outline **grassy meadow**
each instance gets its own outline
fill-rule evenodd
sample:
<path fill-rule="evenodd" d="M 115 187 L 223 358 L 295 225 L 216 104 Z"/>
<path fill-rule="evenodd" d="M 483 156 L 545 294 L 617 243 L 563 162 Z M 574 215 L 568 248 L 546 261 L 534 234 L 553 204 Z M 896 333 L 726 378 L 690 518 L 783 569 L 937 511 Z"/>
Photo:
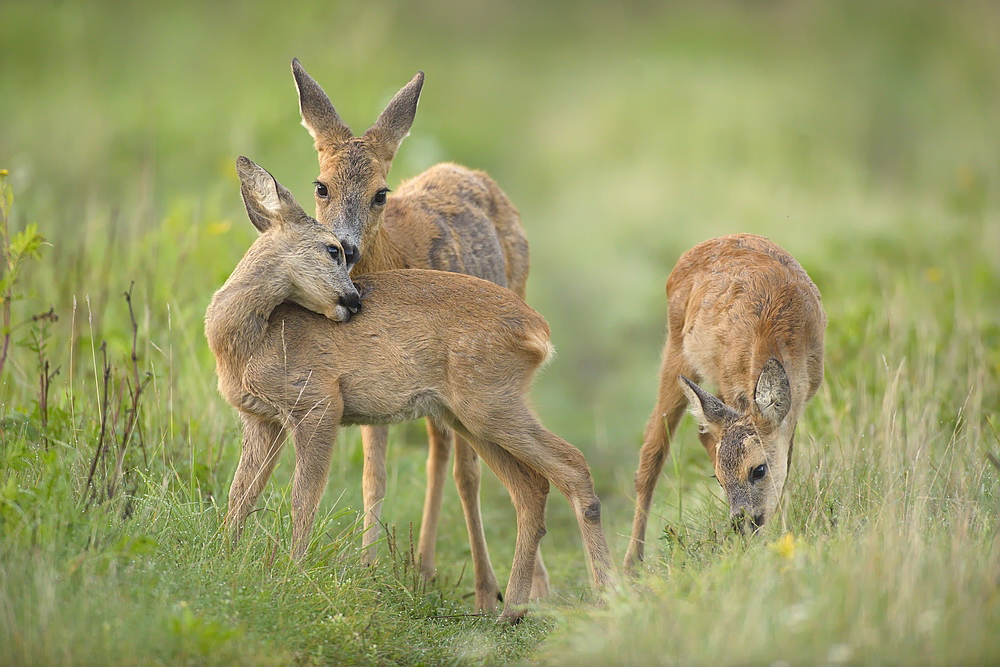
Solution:
<path fill-rule="evenodd" d="M 502 665 L 623 665 L 1000 664 L 1000 57 L 1000 9 L 988 0 L 839 2 L 574 3 L 328 2 L 281 6 L 260 2 L 98 3 L 6 0 L 0 4 L 0 141 L 5 355 L 0 372 L 0 665 Z M 820 288 L 828 317 L 825 382 L 801 421 L 781 516 L 750 541 L 730 534 L 726 504 L 687 416 L 654 496 L 645 572 L 598 600 L 591 594 L 577 527 L 565 498 L 552 493 L 543 548 L 555 592 L 514 629 L 472 615 L 471 561 L 457 492 L 446 489 L 438 546 L 439 577 L 424 585 L 411 564 L 425 488 L 423 424 L 396 426 L 390 433 L 388 493 L 381 515 L 392 531 L 375 569 L 360 565 L 361 447 L 357 429 L 342 430 L 309 553 L 301 564 L 290 561 L 290 446 L 235 548 L 222 538 L 221 522 L 240 441 L 237 417 L 215 390 L 214 364 L 201 328 L 206 305 L 256 235 L 238 195 L 234 158 L 245 154 L 272 172 L 310 211 L 316 156 L 299 116 L 289 63 L 295 56 L 324 87 L 344 120 L 359 134 L 419 68 L 427 77 L 413 129 L 393 164 L 389 187 L 444 159 L 487 170 L 518 206 L 532 246 L 528 302 L 548 319 L 558 354 L 535 384 L 533 399 L 544 424 L 582 449 L 591 466 L 613 555 L 620 566 L 630 529 L 638 448 L 655 392 L 666 314 L 664 282 L 678 256 L 700 240 L 738 231 L 767 235 L 798 258 Z M 505 583 L 513 551 L 514 515 L 503 487 L 486 471 L 482 501 L 493 565 Z"/>

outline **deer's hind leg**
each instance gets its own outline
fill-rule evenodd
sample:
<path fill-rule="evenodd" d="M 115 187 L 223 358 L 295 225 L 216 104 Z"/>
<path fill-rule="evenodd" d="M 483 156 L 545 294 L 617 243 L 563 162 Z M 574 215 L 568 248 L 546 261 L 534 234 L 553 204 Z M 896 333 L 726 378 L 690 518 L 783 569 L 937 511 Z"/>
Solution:
<path fill-rule="evenodd" d="M 515 623 L 523 618 L 532 588 L 533 573 L 540 541 L 546 532 L 545 523 L 546 498 L 549 490 L 549 481 L 517 458 L 504 448 L 492 442 L 469 435 L 470 441 L 474 443 L 475 449 L 508 490 L 516 513 L 517 531 L 513 561 L 504 601 L 504 608 L 499 619 L 502 622 Z"/>
<path fill-rule="evenodd" d="M 225 522 L 234 540 L 240 536 L 245 519 L 253 508 L 272 473 L 285 440 L 284 430 L 280 423 L 262 418 L 248 413 L 241 413 L 243 428 L 243 438 L 240 459 L 232 481 L 229 493 L 227 514 Z"/>
<path fill-rule="evenodd" d="M 496 443 L 524 468 L 554 484 L 568 499 L 576 514 L 595 586 L 600 589 L 609 583 L 612 567 L 608 548 L 600 517 L 600 502 L 595 493 L 589 468 L 581 452 L 569 443 L 548 431 L 522 402 L 511 402 L 505 405 L 495 404 L 490 411 L 483 410 L 481 418 L 476 419 L 475 430 L 483 436 L 479 439 Z M 538 543 L 544 531 L 544 520 L 538 538 L 533 543 L 533 550 L 530 557 L 532 571 L 537 553 Z M 540 515 L 544 517 L 544 496 Z M 519 512 L 519 539 L 521 533 Z"/>
<path fill-rule="evenodd" d="M 521 452 L 512 452 L 535 470 L 550 480 L 569 501 L 577 518 L 594 585 L 598 590 L 603 589 L 610 583 L 613 567 L 601 519 L 601 503 L 595 492 L 588 464 L 579 449 L 549 431 L 535 420 L 532 429 L 536 445 L 525 454 Z"/>
<path fill-rule="evenodd" d="M 418 546 L 418 554 L 421 570 L 426 581 L 432 578 L 435 571 L 435 543 L 447 464 L 453 443 L 455 451 L 453 474 L 465 516 L 473 563 L 475 583 L 475 608 L 477 612 L 493 610 L 501 597 L 499 587 L 490 559 L 486 542 L 480 504 L 481 469 L 477 453 L 466 441 L 449 427 L 436 420 L 428 419 L 429 450 L 427 462 L 428 483 Z"/>
<path fill-rule="evenodd" d="M 540 545 L 536 551 L 530 599 L 540 599 L 548 596 L 550 591 L 549 578 L 548 572 L 543 560 Z"/>

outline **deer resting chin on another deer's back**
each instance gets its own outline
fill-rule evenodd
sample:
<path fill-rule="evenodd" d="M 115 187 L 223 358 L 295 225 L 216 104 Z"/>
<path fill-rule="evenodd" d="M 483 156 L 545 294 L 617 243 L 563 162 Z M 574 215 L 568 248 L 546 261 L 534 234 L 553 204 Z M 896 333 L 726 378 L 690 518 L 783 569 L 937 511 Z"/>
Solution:
<path fill-rule="evenodd" d="M 459 274 L 425 270 L 385 271 L 351 281 L 343 246 L 327 227 L 306 215 L 287 192 L 266 171 L 241 157 L 237 166 L 248 213 L 261 234 L 210 303 L 206 316 L 206 335 L 216 359 L 220 393 L 239 411 L 243 427 L 243 450 L 230 490 L 227 523 L 236 536 L 270 476 L 288 430 L 293 436 L 296 458 L 292 484 L 292 554 L 300 558 L 307 548 L 315 512 L 325 488 L 333 446 L 339 425 L 392 423 L 429 415 L 453 428 L 465 438 L 508 488 L 517 516 L 516 547 L 501 620 L 514 622 L 522 616 L 531 591 L 535 555 L 545 528 L 545 503 L 550 481 L 567 497 L 577 516 L 594 584 L 600 588 L 609 580 L 611 564 L 589 468 L 579 450 L 544 428 L 529 408 L 527 396 L 534 374 L 551 353 L 547 322 L 510 291 L 484 280 Z M 476 581 L 476 609 L 493 609 L 498 599 L 492 588 Z"/>

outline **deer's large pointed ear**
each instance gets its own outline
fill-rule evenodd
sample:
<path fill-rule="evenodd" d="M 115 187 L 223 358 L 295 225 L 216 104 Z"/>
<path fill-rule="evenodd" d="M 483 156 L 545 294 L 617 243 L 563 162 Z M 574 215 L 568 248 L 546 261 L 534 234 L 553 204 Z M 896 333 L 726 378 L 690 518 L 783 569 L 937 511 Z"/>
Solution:
<path fill-rule="evenodd" d="M 241 184 L 241 194 L 250 220 L 259 231 L 263 232 L 275 225 L 283 224 L 287 221 L 294 221 L 306 215 L 289 191 L 277 182 L 271 174 L 244 156 L 237 158 L 236 168 Z"/>
<path fill-rule="evenodd" d="M 408 134 L 413 122 L 424 79 L 423 71 L 418 71 L 416 75 L 395 95 L 381 114 L 376 122 L 365 132 L 364 136 L 373 140 L 380 157 L 384 162 L 391 162 L 395 155 L 402 141 Z"/>
<path fill-rule="evenodd" d="M 763 367 L 756 386 L 754 400 L 757 409 L 763 417 L 772 427 L 776 428 L 789 412 L 791 405 L 791 395 L 789 379 L 783 367 L 779 361 L 772 357 L 767 361 Z"/>
<path fill-rule="evenodd" d="M 690 411 L 697 421 L 702 432 L 719 432 L 738 418 L 739 414 L 716 397 L 682 375 L 679 379 L 680 385 L 688 400 Z"/>
<path fill-rule="evenodd" d="M 298 93 L 300 112 L 303 124 L 313 138 L 317 150 L 334 149 L 342 143 L 353 138 L 353 134 L 348 126 L 342 121 L 328 97 L 319 85 L 304 69 L 296 57 L 291 65 Z"/>

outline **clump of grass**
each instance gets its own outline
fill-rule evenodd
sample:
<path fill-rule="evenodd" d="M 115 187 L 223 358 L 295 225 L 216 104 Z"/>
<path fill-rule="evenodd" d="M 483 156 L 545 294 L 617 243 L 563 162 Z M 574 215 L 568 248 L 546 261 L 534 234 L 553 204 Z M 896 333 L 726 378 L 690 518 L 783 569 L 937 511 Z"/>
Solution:
<path fill-rule="evenodd" d="M 79 514 L 80 475 L 89 453 L 58 443 L 48 453 L 22 438 L 7 442 L 2 451 L 6 475 L 0 511 L 0 528 L 5 538 L 0 547 L 0 661 L 4 664 L 88 664 L 100 661 L 132 666 L 157 661 L 169 664 L 391 664 L 408 665 L 461 663 L 475 651 L 456 637 L 474 634 L 491 649 L 489 656 L 476 654 L 476 664 L 495 664 L 524 656 L 549 626 L 530 622 L 516 635 L 487 618 L 473 617 L 454 582 L 424 583 L 412 560 L 413 545 L 393 539 L 379 567 L 362 566 L 356 512 L 335 508 L 318 518 L 313 548 L 301 563 L 290 559 L 287 498 L 277 497 L 278 507 L 254 513 L 241 541 L 233 547 L 220 529 L 222 511 L 190 489 L 149 486 L 148 479 L 133 502 L 131 517 L 124 521 L 112 502 Z M 28 482 L 28 469 L 46 474 L 31 491 L 10 483 L 11 473 Z"/>

